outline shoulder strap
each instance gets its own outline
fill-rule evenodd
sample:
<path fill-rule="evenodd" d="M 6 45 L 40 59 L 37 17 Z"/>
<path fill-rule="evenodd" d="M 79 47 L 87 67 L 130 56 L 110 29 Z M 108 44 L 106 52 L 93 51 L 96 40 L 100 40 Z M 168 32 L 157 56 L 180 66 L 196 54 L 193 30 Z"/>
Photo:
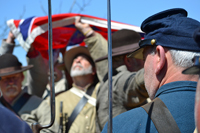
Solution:
<path fill-rule="evenodd" d="M 159 133 L 181 133 L 176 122 L 168 109 L 161 99 L 157 97 L 158 98 L 156 98 L 151 102 L 141 107 L 146 111 L 153 122 L 156 128 Z"/>
<path fill-rule="evenodd" d="M 89 100 L 84 96 L 83 96 L 74 109 L 70 117 L 69 118 L 67 123 L 66 124 L 66 133 L 68 133 L 69 130 L 73 122 L 76 118 L 77 116 L 81 111 L 87 102 Z M 95 87 L 93 85 L 89 87 L 86 93 L 86 94 L 91 95 Z"/>
<path fill-rule="evenodd" d="M 134 73 L 130 75 L 126 81 L 123 88 L 124 93 L 128 87 L 130 80 L 130 78 L 131 80 L 134 75 L 135 77 L 135 73 Z"/>
<path fill-rule="evenodd" d="M 24 93 L 15 103 L 12 107 L 15 112 L 18 112 L 25 104 L 29 99 L 29 98 L 32 96 L 27 93 Z"/>
<path fill-rule="evenodd" d="M 20 115 L 16 112 L 14 110 L 10 104 L 5 100 L 3 96 L 1 96 L 0 98 L 0 102 L 3 103 L 1 104 L 10 110 L 14 113 L 19 116 Z"/>

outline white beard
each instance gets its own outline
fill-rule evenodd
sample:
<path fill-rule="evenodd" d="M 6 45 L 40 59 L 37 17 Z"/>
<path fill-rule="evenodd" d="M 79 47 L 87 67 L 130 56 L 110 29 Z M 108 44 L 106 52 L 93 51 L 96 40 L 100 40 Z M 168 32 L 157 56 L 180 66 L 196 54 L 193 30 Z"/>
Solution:
<path fill-rule="evenodd" d="M 92 68 L 92 66 L 89 67 L 85 69 L 81 69 L 81 70 L 78 68 L 72 69 L 75 67 L 77 66 L 75 66 L 71 68 L 70 75 L 72 77 L 81 76 L 89 74 L 92 74 L 93 73 Z M 79 66 L 83 68 L 82 65 L 79 64 Z"/>
<path fill-rule="evenodd" d="M 6 87 L 6 91 L 4 95 L 8 96 L 9 97 L 16 97 L 19 93 L 19 91 L 18 86 L 14 85 L 9 85 Z"/>

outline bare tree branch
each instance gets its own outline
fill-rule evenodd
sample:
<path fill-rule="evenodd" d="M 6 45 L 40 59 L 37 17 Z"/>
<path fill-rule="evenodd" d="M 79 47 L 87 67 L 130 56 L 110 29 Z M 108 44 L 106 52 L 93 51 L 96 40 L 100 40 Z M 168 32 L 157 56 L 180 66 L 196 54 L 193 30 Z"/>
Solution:
<path fill-rule="evenodd" d="M 6 18 L 3 25 L 1 25 L 1 29 L 2 28 L 0 35 L 0 39 L 1 39 L 5 38 L 8 33 L 9 29 L 7 26 L 6 22 Z"/>
<path fill-rule="evenodd" d="M 42 10 L 45 15 L 49 15 L 48 14 L 45 9 L 44 6 L 43 7 L 41 0 L 40 2 L 40 6 Z"/>
<path fill-rule="evenodd" d="M 59 8 L 59 12 L 57 13 L 61 13 L 61 9 L 63 1 L 61 0 L 60 3 Z"/>
<path fill-rule="evenodd" d="M 78 9 L 80 9 L 78 13 L 82 12 L 84 9 L 85 8 L 78 3 L 75 4 L 80 8 Z"/>
<path fill-rule="evenodd" d="M 85 1 L 86 0 L 83 0 L 83 5 L 81 7 L 77 2 L 77 4 L 79 7 L 80 8 L 79 12 L 80 14 L 83 10 L 84 11 L 85 8 L 90 4 L 91 0 L 88 0 L 87 4 Z"/>
<path fill-rule="evenodd" d="M 70 8 L 69 13 L 71 13 L 75 4 L 76 4 L 76 0 L 74 0 Z"/>
<path fill-rule="evenodd" d="M 26 11 L 25 5 L 24 7 L 23 5 L 23 9 L 22 13 L 19 17 L 19 19 L 22 19 Z"/>
<path fill-rule="evenodd" d="M 6 21 L 7 23 L 7 19 L 5 17 L 4 24 L 0 26 L 1 31 L 0 35 L 0 39 L 1 39 L 5 38 L 8 34 L 9 30 L 9 26 L 8 28 Z M 26 11 L 26 7 L 24 5 L 23 7 L 23 11 L 22 12 L 19 16 L 20 17 L 15 19 L 22 19 Z"/>

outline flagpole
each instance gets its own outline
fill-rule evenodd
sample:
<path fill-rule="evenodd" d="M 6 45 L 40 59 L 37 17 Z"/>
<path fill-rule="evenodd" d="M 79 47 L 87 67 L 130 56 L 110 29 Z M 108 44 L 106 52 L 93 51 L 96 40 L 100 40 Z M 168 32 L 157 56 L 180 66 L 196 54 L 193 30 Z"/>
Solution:
<path fill-rule="evenodd" d="M 108 127 L 108 133 L 112 133 L 112 46 L 111 31 L 111 19 L 110 4 L 110 0 L 107 0 L 107 16 L 108 32 L 108 71 L 109 69 L 108 73 L 109 87 L 109 92 L 108 96 L 109 100 L 109 112 Z"/>

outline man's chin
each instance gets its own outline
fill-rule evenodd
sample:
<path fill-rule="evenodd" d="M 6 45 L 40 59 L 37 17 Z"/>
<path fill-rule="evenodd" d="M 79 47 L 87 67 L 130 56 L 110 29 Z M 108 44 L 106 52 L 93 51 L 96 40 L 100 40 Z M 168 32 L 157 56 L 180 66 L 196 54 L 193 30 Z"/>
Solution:
<path fill-rule="evenodd" d="M 17 93 L 16 89 L 9 89 L 9 91 L 7 91 L 5 95 L 8 97 L 12 97 L 12 98 L 17 96 L 18 95 L 18 91 Z"/>
<path fill-rule="evenodd" d="M 17 97 L 18 94 L 16 93 L 5 93 L 7 94 L 3 95 L 4 97 L 13 98 Z"/>

